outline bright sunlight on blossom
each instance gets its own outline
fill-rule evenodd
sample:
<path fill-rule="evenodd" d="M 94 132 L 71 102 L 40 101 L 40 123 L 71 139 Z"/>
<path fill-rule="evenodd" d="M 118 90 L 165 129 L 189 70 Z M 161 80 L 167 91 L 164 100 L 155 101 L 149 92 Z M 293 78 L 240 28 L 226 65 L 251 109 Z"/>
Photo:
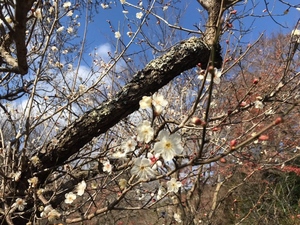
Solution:
<path fill-rule="evenodd" d="M 296 42 L 299 43 L 300 43 L 300 30 L 298 29 L 294 29 L 293 31 L 292 29 L 291 35 Z"/>
<path fill-rule="evenodd" d="M 146 158 L 137 158 L 134 163 L 134 165 L 131 170 L 131 174 L 134 175 L 138 176 L 141 180 L 146 180 L 150 178 L 155 176 L 155 172 L 154 171 L 151 167 L 151 160 L 150 160 Z"/>
<path fill-rule="evenodd" d="M 109 160 L 108 160 L 104 162 L 103 163 L 103 172 L 111 173 L 112 169 L 112 165 L 111 165 Z"/>
<path fill-rule="evenodd" d="M 77 194 L 77 195 L 82 196 L 84 194 L 86 187 L 87 186 L 85 181 L 84 180 L 79 183 L 78 184 L 76 188 Z"/>
<path fill-rule="evenodd" d="M 12 206 L 13 207 L 19 208 L 18 209 L 19 211 L 23 211 L 25 207 L 27 204 L 28 203 L 24 202 L 26 201 L 20 198 L 17 198 L 15 202 Z"/>
<path fill-rule="evenodd" d="M 36 187 L 38 183 L 38 177 L 33 177 L 29 179 L 28 178 L 28 182 L 31 187 Z"/>
<path fill-rule="evenodd" d="M 71 2 L 69 0 L 68 2 L 66 2 L 63 4 L 63 8 L 67 9 L 71 6 Z"/>
<path fill-rule="evenodd" d="M 40 163 L 40 158 L 39 160 L 38 156 L 34 156 L 30 158 L 30 160 L 35 167 Z"/>
<path fill-rule="evenodd" d="M 116 31 L 115 34 L 115 38 L 119 39 L 120 37 L 121 39 L 121 33 L 118 31 Z"/>
<path fill-rule="evenodd" d="M 143 95 L 142 100 L 139 101 L 140 108 L 143 109 L 150 108 L 152 103 L 152 98 L 148 96 L 144 96 Z"/>
<path fill-rule="evenodd" d="M 172 192 L 176 193 L 180 190 L 179 189 L 182 185 L 183 184 L 179 181 L 178 181 L 174 178 L 171 179 L 171 180 L 167 182 L 167 190 L 168 192 Z"/>
<path fill-rule="evenodd" d="M 151 126 L 149 121 L 143 121 L 137 128 L 137 141 L 142 142 L 148 143 L 152 140 L 154 133 L 154 132 L 153 128 Z"/>
<path fill-rule="evenodd" d="M 58 210 L 52 209 L 48 214 L 47 216 L 49 221 L 52 222 L 56 219 L 60 218 L 61 214 L 57 211 Z"/>
<path fill-rule="evenodd" d="M 181 217 L 180 214 L 176 213 L 174 213 L 174 218 L 176 222 L 181 223 L 182 223 Z"/>
<path fill-rule="evenodd" d="M 183 152 L 183 148 L 181 145 L 181 138 L 179 134 L 173 134 L 169 135 L 167 131 L 163 130 L 161 130 L 158 136 L 159 142 L 155 143 L 154 148 L 154 152 L 160 154 L 165 161 L 169 161 L 173 159 L 173 157 L 182 153 Z"/>
<path fill-rule="evenodd" d="M 137 143 L 134 139 L 130 138 L 128 139 L 124 142 L 121 145 L 121 149 L 124 150 L 125 154 L 126 153 L 134 151 L 137 144 Z"/>
<path fill-rule="evenodd" d="M 76 199 L 76 195 L 74 193 L 70 192 L 68 193 L 66 193 L 65 196 L 65 201 L 63 201 L 67 204 L 69 204 L 74 203 L 72 202 Z"/>
<path fill-rule="evenodd" d="M 222 74 L 222 71 L 217 69 L 218 68 L 214 68 L 214 75 L 213 82 L 216 84 L 220 84 L 221 79 L 220 78 Z M 212 75 L 212 74 L 208 72 L 206 79 L 206 81 L 209 81 L 207 82 L 211 81 Z M 203 76 L 202 74 L 198 76 L 198 79 L 203 80 L 204 78 L 204 74 Z"/>
<path fill-rule="evenodd" d="M 137 14 L 136 12 L 136 17 L 137 19 L 141 19 L 143 16 L 143 12 L 138 12 Z"/>
<path fill-rule="evenodd" d="M 155 112 L 159 115 L 161 114 L 164 108 L 168 105 L 168 101 L 164 99 L 164 96 L 162 94 L 156 93 L 152 96 L 152 103 L 155 109 Z"/>

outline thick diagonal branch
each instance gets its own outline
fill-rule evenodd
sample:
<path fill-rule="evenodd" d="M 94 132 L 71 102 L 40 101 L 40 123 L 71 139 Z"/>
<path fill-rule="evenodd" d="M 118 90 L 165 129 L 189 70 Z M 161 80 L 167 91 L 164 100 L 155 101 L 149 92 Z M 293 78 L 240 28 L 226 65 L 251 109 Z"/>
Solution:
<path fill-rule="evenodd" d="M 55 137 L 58 141 L 48 143 L 43 149 L 45 153 L 40 153 L 39 157 L 42 162 L 43 169 L 45 169 L 61 165 L 71 156 L 76 153 L 86 144 L 94 138 L 105 132 L 131 113 L 138 109 L 141 98 L 146 95 L 150 95 L 157 91 L 177 76 L 183 72 L 194 67 L 198 63 L 204 65 L 208 63 L 210 52 L 210 48 L 199 38 L 193 37 L 171 48 L 169 52 L 148 63 L 144 69 L 136 73 L 133 78 L 113 99 L 86 113 L 67 127 L 59 134 Z M 38 175 L 42 180 L 46 178 L 47 172 L 43 174 Z M 218 60 L 222 59 L 219 55 Z"/>

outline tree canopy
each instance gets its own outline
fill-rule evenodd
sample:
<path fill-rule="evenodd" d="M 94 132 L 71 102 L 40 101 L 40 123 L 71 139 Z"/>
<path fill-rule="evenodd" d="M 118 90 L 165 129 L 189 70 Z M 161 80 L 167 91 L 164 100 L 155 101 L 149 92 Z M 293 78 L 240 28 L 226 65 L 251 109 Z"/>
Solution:
<path fill-rule="evenodd" d="M 300 6 L 286 1 L 278 1 L 285 11 L 278 13 L 278 6 L 266 2 L 262 3 L 234 0 L 221 0 L 197 1 L 199 9 L 194 13 L 201 18 L 199 23 L 185 28 L 181 19 L 190 16 L 183 13 L 189 8 L 184 1 L 154 1 L 134 3 L 122 0 L 116 2 L 96 1 L 26 0 L 5 0 L 0 2 L 0 64 L 0 95 L 1 121 L 0 138 L 1 142 L 0 159 L 3 166 L 0 170 L 1 190 L 0 206 L 1 224 L 67 224 L 71 223 L 108 224 L 298 224 L 300 219 L 299 200 L 300 167 L 299 162 L 299 101 L 300 91 L 298 47 L 300 40 L 299 20 L 289 28 L 278 19 L 288 16 L 289 12 L 299 10 Z M 107 34 L 109 43 L 87 52 L 92 43 L 88 42 L 89 23 L 100 18 L 101 12 L 115 10 L 124 15 L 124 22 L 106 20 L 111 33 Z M 269 17 L 274 25 L 289 30 L 266 36 L 260 34 L 251 44 L 243 38 L 256 30 L 249 18 L 264 19 Z M 263 11 L 256 12 L 263 6 Z"/>

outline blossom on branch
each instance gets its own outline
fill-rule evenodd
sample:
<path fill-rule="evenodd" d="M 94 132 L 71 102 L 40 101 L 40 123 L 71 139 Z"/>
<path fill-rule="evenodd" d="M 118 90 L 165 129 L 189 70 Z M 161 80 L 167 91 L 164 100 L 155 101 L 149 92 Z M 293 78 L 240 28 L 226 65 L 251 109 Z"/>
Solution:
<path fill-rule="evenodd" d="M 152 140 L 154 133 L 154 131 L 149 121 L 143 121 L 137 128 L 137 141 L 142 142 L 148 143 Z"/>
<path fill-rule="evenodd" d="M 126 153 L 134 151 L 137 144 L 137 142 L 132 138 L 127 139 L 125 142 L 124 141 L 121 145 L 121 149 L 124 150 L 125 154 Z"/>
<path fill-rule="evenodd" d="M 155 176 L 155 172 L 154 171 L 151 167 L 152 165 L 150 160 L 146 158 L 137 158 L 135 161 L 133 166 L 131 170 L 131 174 L 134 175 L 138 176 L 141 180 L 146 180 L 150 178 Z"/>
<path fill-rule="evenodd" d="M 213 77 L 213 82 L 216 84 L 220 84 L 221 79 L 220 78 L 222 74 L 221 70 L 219 70 L 216 68 L 214 68 Z M 209 81 L 207 82 L 211 81 L 212 77 L 212 74 L 209 72 L 208 72 L 206 77 L 206 81 Z M 198 77 L 198 79 L 202 80 L 204 79 L 204 75 L 200 74 Z"/>
<path fill-rule="evenodd" d="M 136 12 L 136 17 L 137 19 L 141 19 L 143 16 L 143 12 L 138 12 L 137 14 Z"/>
<path fill-rule="evenodd" d="M 144 96 L 143 95 L 142 100 L 139 101 L 140 108 L 143 109 L 150 108 L 152 103 L 152 98 L 148 96 Z"/>
<path fill-rule="evenodd" d="M 168 101 L 164 99 L 164 96 L 162 94 L 156 93 L 152 96 L 152 105 L 154 106 L 155 112 L 156 114 L 160 115 L 165 107 L 168 105 Z"/>
<path fill-rule="evenodd" d="M 167 188 L 168 192 L 172 192 L 176 193 L 180 190 L 179 189 L 182 185 L 183 184 L 179 181 L 178 181 L 174 178 L 171 179 L 171 180 L 167 182 Z"/>
<path fill-rule="evenodd" d="M 158 136 L 159 142 L 155 143 L 154 147 L 154 151 L 155 153 L 159 153 L 165 161 L 169 161 L 173 159 L 175 157 L 173 156 L 179 155 L 183 152 L 183 148 L 181 145 L 181 138 L 179 134 L 173 134 L 169 135 L 167 131 L 163 130 L 161 130 Z"/>
<path fill-rule="evenodd" d="M 20 198 L 17 198 L 15 202 L 12 206 L 12 207 L 16 207 L 19 211 L 23 211 L 25 207 L 27 204 L 28 203 L 24 202 L 26 201 Z"/>
<path fill-rule="evenodd" d="M 68 193 L 66 193 L 65 196 L 65 201 L 63 201 L 67 204 L 69 204 L 74 203 L 72 202 L 76 199 L 76 195 L 74 193 L 70 192 Z"/>
<path fill-rule="evenodd" d="M 84 180 L 79 183 L 78 184 L 76 188 L 77 194 L 77 195 L 82 196 L 83 195 L 87 185 L 86 186 L 86 182 Z"/>
<path fill-rule="evenodd" d="M 116 31 L 115 34 L 115 38 L 120 39 L 121 37 L 121 33 L 118 31 Z"/>

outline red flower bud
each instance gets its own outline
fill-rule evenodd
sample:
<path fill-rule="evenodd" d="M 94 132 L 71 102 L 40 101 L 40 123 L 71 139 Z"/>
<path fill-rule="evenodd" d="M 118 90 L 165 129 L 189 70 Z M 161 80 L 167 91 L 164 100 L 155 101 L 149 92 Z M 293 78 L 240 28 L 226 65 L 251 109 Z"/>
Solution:
<path fill-rule="evenodd" d="M 237 144 L 237 140 L 235 139 L 230 141 L 230 145 L 231 149 L 234 149 Z"/>
<path fill-rule="evenodd" d="M 279 117 L 275 119 L 275 125 L 282 123 L 283 121 L 282 117 Z"/>
<path fill-rule="evenodd" d="M 269 136 L 267 135 L 260 135 L 260 137 L 258 139 L 261 141 L 265 141 L 269 139 Z"/>
<path fill-rule="evenodd" d="M 202 125 L 204 123 L 201 119 L 197 117 L 193 117 L 191 120 L 192 123 L 196 125 Z"/>
<path fill-rule="evenodd" d="M 253 81 L 253 84 L 257 84 L 259 81 L 258 77 L 257 79 L 256 77 Z"/>

